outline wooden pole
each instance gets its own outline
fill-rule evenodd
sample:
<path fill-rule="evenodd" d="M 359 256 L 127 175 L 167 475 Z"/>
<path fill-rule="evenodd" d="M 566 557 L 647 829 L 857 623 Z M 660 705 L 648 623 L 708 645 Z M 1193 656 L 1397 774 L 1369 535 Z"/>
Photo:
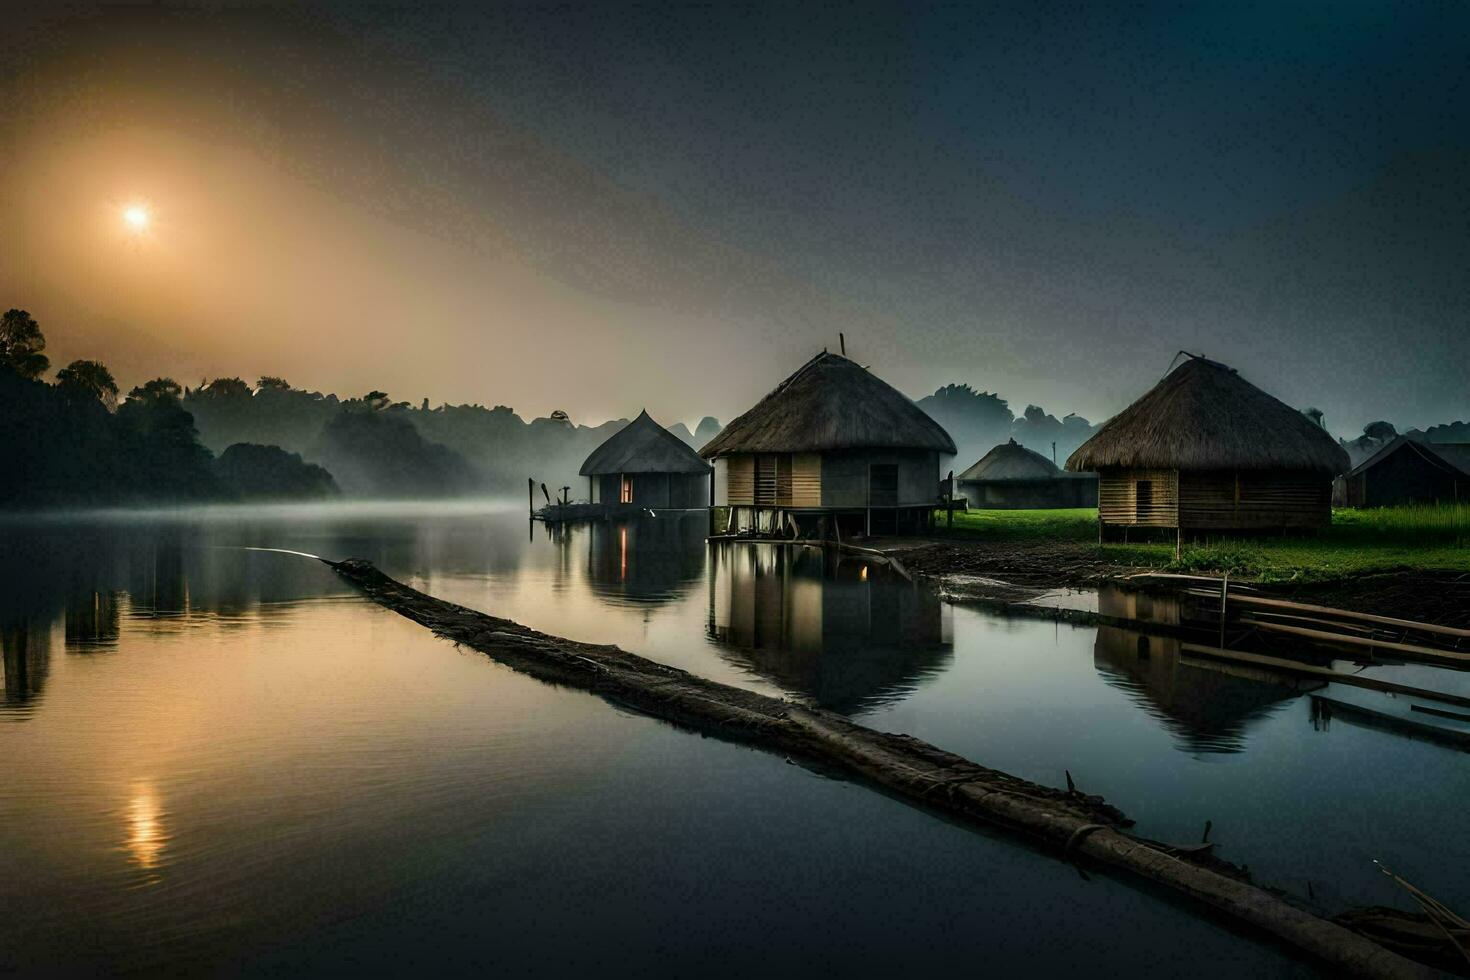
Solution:
<path fill-rule="evenodd" d="M 1350 673 L 1271 656 L 1228 650 L 1190 643 L 1181 643 L 1180 652 L 1200 655 L 1214 659 L 1239 662 L 1291 674 L 1318 678 L 1347 686 L 1422 698 L 1463 707 L 1470 707 L 1470 698 L 1382 680 L 1362 674 Z M 1188 663 L 1188 658 L 1181 658 L 1181 663 Z"/>
<path fill-rule="evenodd" d="M 1227 616 L 1228 588 L 1228 570 L 1222 578 L 1221 591 L 1220 618 L 1219 644 L 1222 649 L 1225 645 L 1225 636 Z"/>
<path fill-rule="evenodd" d="M 535 482 L 533 478 L 528 478 L 528 508 L 530 515 L 534 517 L 535 510 L 534 499 Z"/>

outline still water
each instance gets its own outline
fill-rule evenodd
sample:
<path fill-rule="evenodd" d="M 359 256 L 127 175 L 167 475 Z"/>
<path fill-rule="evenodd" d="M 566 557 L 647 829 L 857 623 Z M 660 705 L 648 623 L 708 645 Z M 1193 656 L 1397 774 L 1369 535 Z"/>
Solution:
<path fill-rule="evenodd" d="M 699 518 L 581 528 L 552 538 L 515 510 L 308 507 L 16 522 L 0 525 L 0 636 L 5 656 L 0 748 L 0 970 L 24 973 L 393 971 L 727 975 L 954 970 L 1293 976 L 1307 971 L 1273 946 L 1228 931 L 1156 895 L 1075 868 L 1008 840 L 957 827 L 866 789 L 529 680 L 365 602 L 310 558 L 244 549 L 246 545 L 367 559 L 425 591 L 565 636 L 616 644 L 725 682 L 817 703 L 1044 783 L 1063 784 L 1065 771 L 1136 818 L 1147 836 L 1191 842 L 1208 819 L 1225 857 L 1249 864 L 1258 880 L 1314 897 L 1329 913 L 1351 904 L 1404 904 L 1370 863 L 1376 857 L 1453 906 L 1470 907 L 1470 843 L 1460 831 L 1470 786 L 1465 753 L 1324 715 L 1313 692 L 1192 668 L 1165 644 L 1141 650 L 1136 634 L 999 618 L 939 602 L 931 592 L 861 563 L 767 546 L 706 546 Z"/>

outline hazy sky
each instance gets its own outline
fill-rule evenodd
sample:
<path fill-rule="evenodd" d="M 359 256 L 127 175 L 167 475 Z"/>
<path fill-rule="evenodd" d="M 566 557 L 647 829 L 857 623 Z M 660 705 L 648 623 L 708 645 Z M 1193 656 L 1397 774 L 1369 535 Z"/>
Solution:
<path fill-rule="evenodd" d="M 0 53 L 0 304 L 29 308 L 49 334 L 53 364 L 99 356 L 129 385 L 150 377 L 282 374 L 298 386 L 355 394 L 381 387 L 399 399 L 510 404 L 527 417 L 560 408 L 590 423 L 647 409 L 665 421 L 737 414 L 842 330 L 853 355 L 915 398 L 953 381 L 1101 421 L 1156 381 L 1181 347 L 1225 360 L 1291 404 L 1320 406 L 1340 434 L 1381 416 L 1407 427 L 1470 416 L 1470 4 L 1354 4 L 1045 5 L 687 7 L 469 4 L 395 13 L 350 2 L 294 11 L 228 3 L 165 11 L 9 4 Z M 120 212 L 146 201 L 154 220 L 143 236 L 127 233 Z"/>

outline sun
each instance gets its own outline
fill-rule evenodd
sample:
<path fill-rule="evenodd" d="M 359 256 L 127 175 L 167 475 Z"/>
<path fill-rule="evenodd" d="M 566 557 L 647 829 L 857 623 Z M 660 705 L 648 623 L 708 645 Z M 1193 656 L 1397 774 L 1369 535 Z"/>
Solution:
<path fill-rule="evenodd" d="M 135 232 L 141 232 L 147 229 L 150 222 L 150 215 L 148 209 L 142 205 L 131 205 L 124 209 L 122 217 L 127 226 Z"/>

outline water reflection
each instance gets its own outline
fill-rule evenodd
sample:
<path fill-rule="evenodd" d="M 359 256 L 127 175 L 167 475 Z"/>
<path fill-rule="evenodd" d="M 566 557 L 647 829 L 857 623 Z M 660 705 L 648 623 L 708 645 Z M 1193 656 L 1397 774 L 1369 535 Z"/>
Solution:
<path fill-rule="evenodd" d="M 587 530 L 588 542 L 587 576 L 593 590 L 605 598 L 636 603 L 664 603 L 687 594 L 704 574 L 706 555 L 705 538 L 708 528 L 708 516 L 701 514 L 661 517 L 637 517 L 622 521 L 592 524 Z"/>
<path fill-rule="evenodd" d="M 944 669 L 951 659 L 951 611 L 933 591 L 913 586 L 884 569 L 818 549 L 762 544 L 712 544 L 708 630 L 724 656 L 833 711 L 853 712 L 903 698 L 924 678 Z"/>
<path fill-rule="evenodd" d="M 157 791 L 151 783 L 145 781 L 133 784 L 124 813 L 124 838 L 123 845 L 134 865 L 147 872 L 154 872 L 159 868 L 163 851 L 167 842 L 163 810 Z M 156 880 L 156 876 L 150 875 L 149 880 Z"/>
<path fill-rule="evenodd" d="M 0 714 L 17 718 L 27 717 L 42 694 L 50 665 L 50 632 L 44 625 L 38 626 L 23 616 L 12 618 L 3 616 L 4 610 L 0 610 L 0 665 L 3 669 L 3 683 L 4 699 Z"/>
<path fill-rule="evenodd" d="M 68 651 L 95 651 L 115 647 L 119 636 L 122 600 L 120 592 L 92 590 L 69 598 L 66 602 L 64 614 L 64 630 L 65 644 Z"/>
<path fill-rule="evenodd" d="M 1245 749 L 1247 728 L 1282 704 L 1321 684 L 1304 683 L 1279 674 L 1181 655 L 1180 641 L 1174 637 L 1109 626 L 1099 626 L 1093 659 L 1097 670 L 1107 683 L 1125 691 L 1174 735 L 1181 750 L 1192 753 L 1238 753 Z M 1099 613 L 1172 627 L 1180 623 L 1179 600 L 1105 586 L 1098 595 Z"/>

